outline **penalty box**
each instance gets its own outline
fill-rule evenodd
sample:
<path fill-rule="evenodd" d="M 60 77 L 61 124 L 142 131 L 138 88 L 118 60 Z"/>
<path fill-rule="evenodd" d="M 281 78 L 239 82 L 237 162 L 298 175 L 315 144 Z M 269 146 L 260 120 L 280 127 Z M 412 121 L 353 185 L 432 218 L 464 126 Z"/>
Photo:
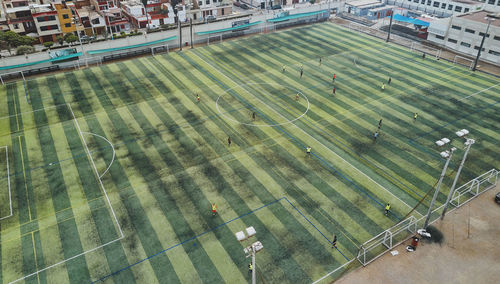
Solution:
<path fill-rule="evenodd" d="M 132 264 L 115 271 L 108 271 L 104 268 L 100 268 L 100 278 L 93 279 L 93 283 L 105 282 L 127 270 L 132 270 L 134 275 L 139 275 L 150 282 L 154 282 L 158 273 L 154 269 L 160 269 L 162 273 L 170 275 L 175 274 L 181 282 L 192 283 L 201 281 L 209 276 L 203 274 L 216 269 L 225 282 L 232 283 L 239 283 L 248 281 L 248 264 L 251 260 L 246 258 L 244 248 L 250 246 L 252 242 L 260 241 L 264 247 L 257 255 L 257 269 L 266 282 L 285 282 L 296 276 L 288 276 L 298 270 L 312 281 L 320 278 L 332 270 L 342 266 L 347 261 L 346 250 L 342 244 L 337 244 L 338 249 L 332 247 L 332 238 L 327 229 L 306 214 L 304 210 L 298 207 L 287 198 L 282 197 L 236 217 L 230 217 L 239 214 L 219 203 L 220 220 L 228 220 L 203 232 L 204 224 L 190 224 L 193 229 L 198 228 L 197 235 L 183 239 L 173 239 L 163 248 L 158 248 L 157 253 L 133 260 L 129 260 Z M 256 235 L 244 241 L 239 243 L 235 234 L 243 230 L 252 225 L 256 231 Z M 203 253 L 196 250 L 204 250 L 210 257 L 212 264 L 198 262 L 194 258 Z M 162 258 L 168 258 L 171 262 L 173 271 L 169 270 L 165 271 Z M 349 258 L 355 256 L 347 252 Z"/>
<path fill-rule="evenodd" d="M 38 277 L 44 272 L 44 277 L 61 279 L 68 277 L 65 268 L 52 269 L 67 262 L 123 238 L 123 234 L 102 182 L 96 172 L 95 164 L 86 143 L 85 136 L 82 132 L 70 106 L 65 104 L 0 116 L 0 125 L 9 125 L 8 129 L 2 128 L 0 135 L 2 143 L 8 141 L 10 172 L 12 194 L 13 216 L 0 221 L 2 227 L 0 243 L 2 250 L 2 257 L 10 261 L 2 263 L 3 277 L 4 281 L 11 283 Z"/>

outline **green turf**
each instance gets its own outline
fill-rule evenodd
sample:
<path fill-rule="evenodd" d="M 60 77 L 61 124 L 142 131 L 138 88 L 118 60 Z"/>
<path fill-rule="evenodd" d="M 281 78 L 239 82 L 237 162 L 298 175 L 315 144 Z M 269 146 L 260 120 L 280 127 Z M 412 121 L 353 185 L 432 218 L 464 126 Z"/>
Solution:
<path fill-rule="evenodd" d="M 6 283 L 20 279 L 32 283 L 92 282 L 105 277 L 104 282 L 137 283 L 240 283 L 250 280 L 243 248 L 250 243 L 238 243 L 233 234 L 249 226 L 257 228 L 257 239 L 266 247 L 257 256 L 257 276 L 268 283 L 311 283 L 355 257 L 361 244 L 394 224 L 411 210 L 434 185 L 443 165 L 433 141 L 445 136 L 453 139 L 455 130 L 467 127 L 476 141 L 468 157 L 459 185 L 491 169 L 499 167 L 499 78 L 430 58 L 425 59 L 403 47 L 391 44 L 327 23 L 322 23 L 223 43 L 167 55 L 147 57 L 38 78 L 25 82 L 31 101 L 26 103 L 23 82 L 11 83 L 0 90 L 0 146 L 8 146 L 14 216 L 0 221 L 0 281 Z M 438 199 L 438 206 L 444 202 L 463 151 L 462 141 L 457 138 L 451 143 L 458 148 Z M 5 151 L 1 149 L 0 160 L 2 215 L 8 213 Z M 427 197 L 413 215 L 425 214 L 430 201 Z M 383 124 L 376 144 L 371 137 L 382 117 Z M 386 201 L 392 204 L 392 215 L 384 217 L 383 208 Z M 354 267 L 348 266 L 325 280 L 331 281 Z M 218 204 L 219 214 L 213 217 L 209 209 L 212 203 Z M 338 236 L 337 251 L 329 242 L 334 234 Z M 393 82 L 382 91 L 381 86 L 390 76 Z M 311 158 L 304 153 L 306 145 L 313 147 Z M 418 121 L 412 121 L 414 111 L 419 113 Z M 298 74 L 301 65 L 304 70 L 303 78 Z"/>

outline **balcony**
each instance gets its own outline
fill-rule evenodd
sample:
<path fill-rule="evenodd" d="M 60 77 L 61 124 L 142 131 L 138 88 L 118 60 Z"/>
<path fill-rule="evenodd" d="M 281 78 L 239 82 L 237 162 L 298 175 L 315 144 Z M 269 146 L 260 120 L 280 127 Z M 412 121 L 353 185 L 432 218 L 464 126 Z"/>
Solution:
<path fill-rule="evenodd" d="M 31 16 L 25 16 L 27 17 L 10 18 L 8 19 L 8 23 L 11 24 L 26 22 L 28 22 L 33 21 L 33 17 Z"/>

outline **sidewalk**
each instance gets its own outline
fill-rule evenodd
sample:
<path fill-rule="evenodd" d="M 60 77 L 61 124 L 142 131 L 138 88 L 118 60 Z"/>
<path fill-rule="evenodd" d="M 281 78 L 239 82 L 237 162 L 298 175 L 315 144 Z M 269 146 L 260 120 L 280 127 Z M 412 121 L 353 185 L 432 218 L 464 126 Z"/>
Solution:
<path fill-rule="evenodd" d="M 415 252 L 408 252 L 404 249 L 410 240 L 394 249 L 400 253 L 396 257 L 388 253 L 367 266 L 358 269 L 347 274 L 335 282 L 339 284 L 362 283 L 420 283 L 500 283 L 500 206 L 494 202 L 494 195 L 500 191 L 500 186 L 491 189 L 462 207 L 447 214 L 443 221 L 437 221 L 433 225 L 443 232 L 444 240 L 442 245 L 430 243 L 424 241 L 420 242 Z"/>

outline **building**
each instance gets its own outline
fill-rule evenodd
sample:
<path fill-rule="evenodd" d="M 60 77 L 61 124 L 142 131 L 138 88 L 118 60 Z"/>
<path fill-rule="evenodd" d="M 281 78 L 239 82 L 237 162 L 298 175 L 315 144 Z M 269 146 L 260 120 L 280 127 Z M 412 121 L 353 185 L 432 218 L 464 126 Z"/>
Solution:
<path fill-rule="evenodd" d="M 53 3 L 54 8 L 56 9 L 59 20 L 59 21 L 61 28 L 63 34 L 76 32 L 76 26 L 74 23 L 74 19 L 72 11 L 66 4 L 66 2 L 60 2 L 58 3 Z"/>
<path fill-rule="evenodd" d="M 368 15 L 369 11 L 377 8 L 384 7 L 385 5 L 386 4 L 376 0 L 355 0 L 357 1 L 346 2 L 345 5 L 345 11 L 350 14 L 361 17 L 364 17 Z"/>
<path fill-rule="evenodd" d="M 56 36 L 62 34 L 62 29 L 61 29 L 57 11 L 49 4 L 42 5 L 30 5 L 31 13 L 32 17 L 33 17 L 37 32 L 41 43 L 49 41 L 53 42 L 57 42 Z"/>
<path fill-rule="evenodd" d="M 119 6 L 119 0 L 90 0 L 90 3 L 98 14 L 103 17 L 105 26 L 106 34 L 117 33 L 130 30 L 130 24 L 127 18 L 122 14 L 122 10 Z M 93 20 L 97 22 L 97 18 Z M 99 23 L 100 25 L 100 18 Z"/>
<path fill-rule="evenodd" d="M 132 27 L 137 28 L 146 28 L 149 20 L 149 28 L 156 28 L 165 24 L 175 24 L 175 14 L 170 4 L 165 0 L 149 0 L 145 10 L 142 3 L 138 0 L 122 1 L 121 3 L 122 13 L 129 21 Z M 183 9 L 178 11 L 178 15 L 181 20 L 185 20 L 185 10 Z"/>
<path fill-rule="evenodd" d="M 472 12 L 444 19 L 434 20 L 430 25 L 428 31 L 428 40 L 438 45 L 455 50 L 460 53 L 473 57 L 477 55 L 482 38 L 486 31 L 489 20 L 485 19 L 491 12 L 484 10 L 476 12 Z M 489 31 L 486 36 L 481 55 L 481 60 L 489 61 L 496 64 L 500 64 L 500 19 L 490 21 Z"/>
<path fill-rule="evenodd" d="M 417 10 L 425 13 L 441 17 L 448 17 L 477 10 L 482 8 L 485 4 L 480 2 L 471 0 L 385 0 L 387 4 L 393 5 L 413 10 Z M 494 0 L 499 2 L 500 0 Z"/>
<path fill-rule="evenodd" d="M 202 21 L 206 20 L 209 15 L 213 16 L 217 18 L 232 14 L 232 1 L 228 0 L 199 0 L 193 7 L 189 12 L 191 18 L 195 21 Z"/>
<path fill-rule="evenodd" d="M 6 21 L 4 23 L 7 27 L 7 29 L 15 32 L 22 35 L 33 34 L 37 32 L 34 20 L 31 14 L 30 1 L 26 0 L 13 0 L 11 1 L 2 1 L 2 7 L 5 13 L 4 13 Z"/>

